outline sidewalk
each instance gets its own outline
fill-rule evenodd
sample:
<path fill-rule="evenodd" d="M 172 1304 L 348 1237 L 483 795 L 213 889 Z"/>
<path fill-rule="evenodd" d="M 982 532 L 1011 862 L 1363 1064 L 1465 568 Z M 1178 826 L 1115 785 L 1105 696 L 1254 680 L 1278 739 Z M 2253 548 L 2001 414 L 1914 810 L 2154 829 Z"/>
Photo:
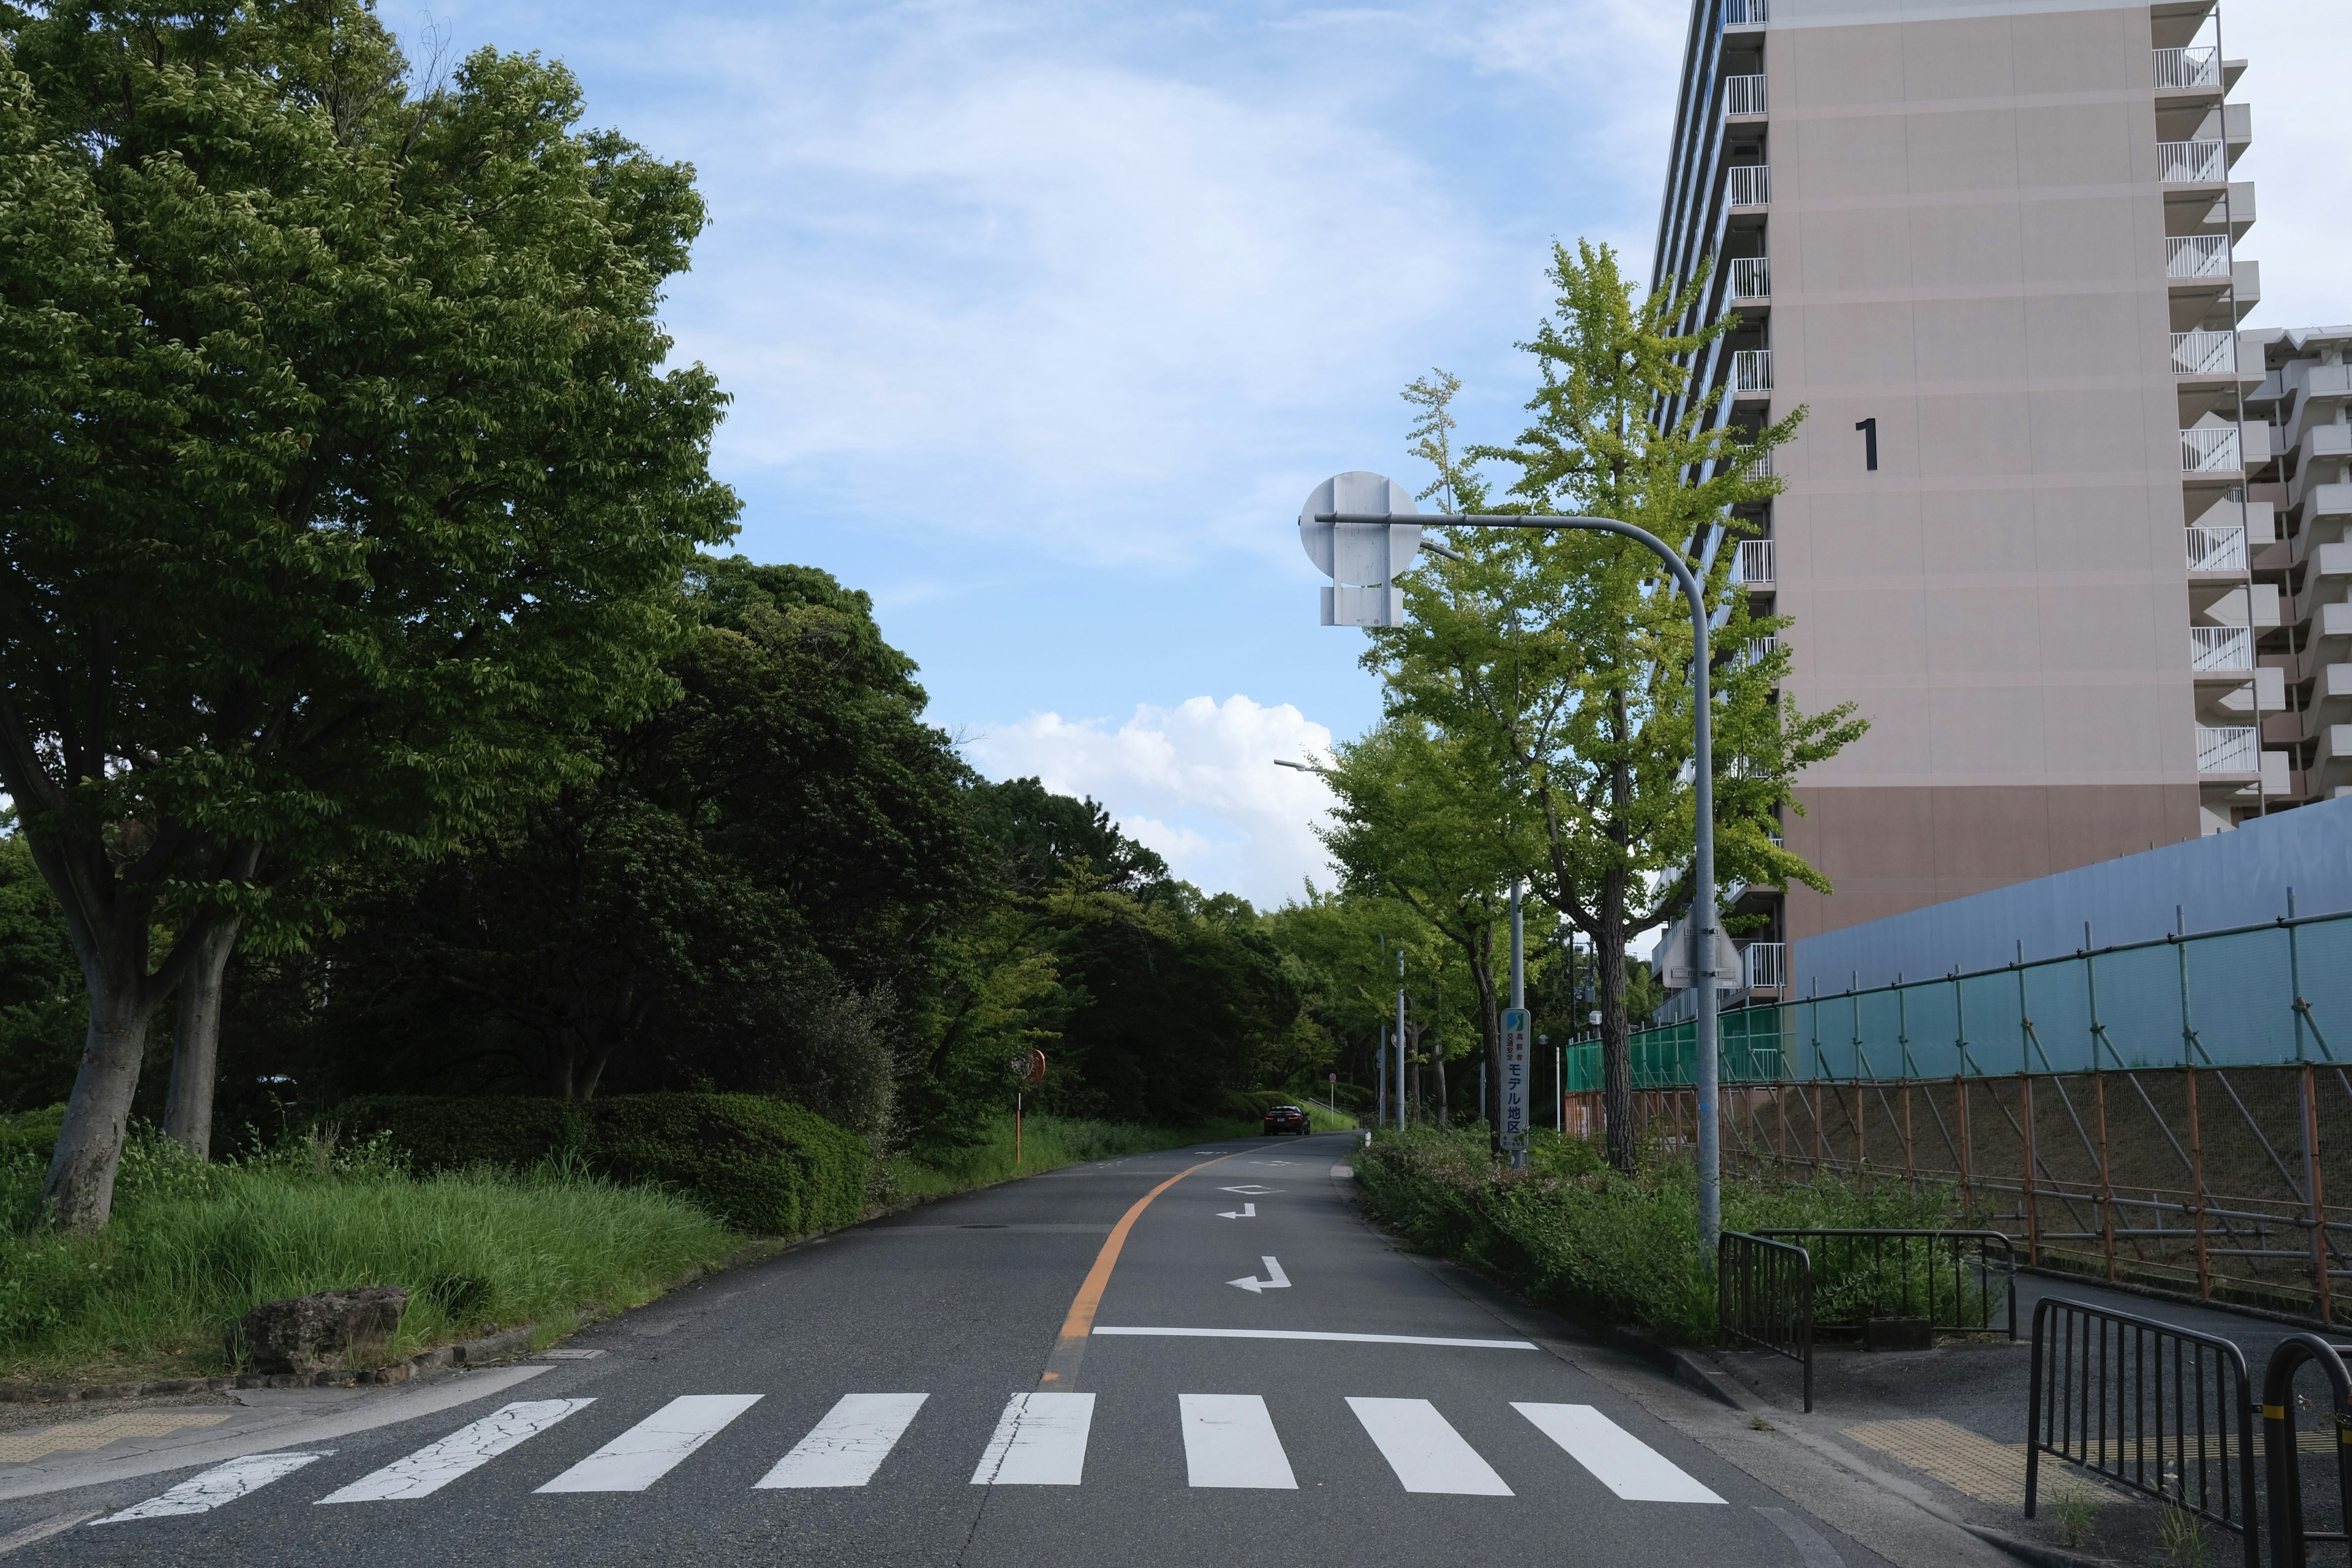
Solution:
<path fill-rule="evenodd" d="M 2022 1518 L 2032 1323 L 2035 1303 L 2046 1297 L 2060 1297 L 2229 1340 L 2245 1355 L 2251 1392 L 2258 1400 L 2264 1367 L 2274 1345 L 2298 1329 L 2275 1321 L 2107 1289 L 2091 1280 L 2021 1274 L 2017 1280 L 2019 1340 L 1954 1341 L 1927 1352 L 1866 1353 L 1844 1343 L 1815 1347 L 1813 1413 L 1802 1415 L 1802 1373 L 1797 1363 L 1757 1351 L 1698 1354 L 1699 1364 L 1727 1374 L 1737 1396 L 1780 1425 L 1831 1439 L 1858 1459 L 1906 1477 L 1923 1478 L 1935 1500 L 1973 1522 L 2054 1547 L 2060 1539 L 2053 1505 L 2077 1497 L 2096 1510 L 2089 1538 L 2074 1550 L 2091 1556 L 2134 1562 L 2164 1562 L 2156 1536 L 2160 1507 L 2147 1498 L 2089 1479 L 2080 1468 L 2043 1458 L 2039 1518 Z M 2214 1529 L 2206 1555 L 2210 1563 L 2232 1561 L 2236 1539 Z"/>

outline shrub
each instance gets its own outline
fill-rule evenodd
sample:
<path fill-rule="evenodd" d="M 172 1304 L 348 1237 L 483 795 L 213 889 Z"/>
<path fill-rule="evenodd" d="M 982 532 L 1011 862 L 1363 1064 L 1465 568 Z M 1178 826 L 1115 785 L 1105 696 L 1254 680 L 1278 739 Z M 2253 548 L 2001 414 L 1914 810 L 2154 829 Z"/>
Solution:
<path fill-rule="evenodd" d="M 1681 1162 L 1648 1165 L 1633 1177 L 1615 1173 L 1584 1140 L 1536 1134 L 1526 1167 L 1512 1169 L 1491 1157 L 1484 1131 L 1382 1132 L 1355 1161 L 1367 1214 L 1416 1247 L 1465 1262 L 1504 1280 L 1529 1299 L 1583 1320 L 1633 1326 L 1688 1344 L 1712 1342 L 1716 1328 L 1715 1285 L 1696 1253 L 1697 1201 L 1696 1170 Z M 1926 1227 L 1956 1223 L 1947 1196 L 1928 1189 L 1916 1199 L 1892 1185 L 1865 1193 L 1833 1179 L 1797 1185 L 1727 1175 L 1722 1187 L 1724 1228 Z M 1816 1278 L 1817 1300 L 1874 1296 L 1885 1281 Z"/>
<path fill-rule="evenodd" d="M 45 1164 L 51 1159 L 67 1107 L 61 1103 L 45 1109 L 8 1115 L 0 1113 L 0 1162 L 20 1154 Z"/>
<path fill-rule="evenodd" d="M 584 1102 L 526 1097 L 440 1098 L 381 1096 L 346 1101 L 334 1114 L 347 1136 L 383 1133 L 423 1172 L 453 1171 L 481 1164 L 524 1171 L 543 1162 L 576 1161 L 586 1170 L 621 1184 L 657 1183 L 676 1189 L 733 1228 L 757 1234 L 792 1236 L 854 1222 L 863 1211 L 868 1154 L 866 1142 L 787 1101 L 760 1095 L 678 1093 L 616 1097 Z"/>

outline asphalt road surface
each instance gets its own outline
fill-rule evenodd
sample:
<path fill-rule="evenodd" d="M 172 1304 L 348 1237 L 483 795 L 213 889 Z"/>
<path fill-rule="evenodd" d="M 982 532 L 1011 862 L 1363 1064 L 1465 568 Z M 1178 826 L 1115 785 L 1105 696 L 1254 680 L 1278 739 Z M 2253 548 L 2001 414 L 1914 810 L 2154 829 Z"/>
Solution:
<path fill-rule="evenodd" d="M 843 1232 L 587 1331 L 529 1378 L 479 1403 L 334 1440 L 42 1498 L 41 1506 L 106 1510 L 10 1553 L 8 1568 L 51 1564 L 796 1563 L 970 1565 L 1507 1563 L 1859 1567 L 1882 1561 L 1512 1327 L 1441 1268 L 1402 1253 L 1359 1217 L 1339 1163 L 1353 1138 L 1241 1140 L 1061 1171 Z"/>

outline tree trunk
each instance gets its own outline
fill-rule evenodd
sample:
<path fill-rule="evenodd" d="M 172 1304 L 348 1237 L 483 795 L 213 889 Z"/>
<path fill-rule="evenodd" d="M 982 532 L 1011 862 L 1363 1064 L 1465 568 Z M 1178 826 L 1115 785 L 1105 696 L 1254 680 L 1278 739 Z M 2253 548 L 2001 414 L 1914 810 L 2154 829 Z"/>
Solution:
<path fill-rule="evenodd" d="M 107 1224 L 129 1116 L 145 1049 L 149 1026 L 161 997 L 152 994 L 141 964 L 127 980 L 89 970 L 89 1015 L 85 1047 L 43 1190 L 44 1205 L 52 1223 L 75 1232 L 92 1233 Z"/>
<path fill-rule="evenodd" d="M 184 980 L 174 1034 L 174 1047 L 164 1128 L 165 1133 L 200 1160 L 208 1159 L 217 1078 L 218 1037 L 225 969 L 232 953 L 241 922 L 232 917 L 203 934 Z"/>
<path fill-rule="evenodd" d="M 1479 998 L 1482 1040 L 1482 1060 L 1485 1065 L 1486 1089 L 1480 1107 L 1480 1117 L 1489 1125 L 1490 1134 L 1500 1126 L 1500 1100 L 1503 1090 L 1499 1068 L 1499 1002 L 1493 963 L 1493 930 L 1490 924 L 1482 933 L 1483 953 L 1470 965 Z"/>
<path fill-rule="evenodd" d="M 1626 1008 L 1624 871 L 1613 867 L 1604 875 L 1598 931 L 1595 939 L 1601 1023 L 1602 1089 L 1607 1152 L 1612 1167 L 1630 1174 L 1634 1168 L 1636 1153 L 1632 1106 L 1629 1028 Z"/>
<path fill-rule="evenodd" d="M 1433 1048 L 1435 1091 L 1437 1098 L 1436 1120 L 1441 1131 L 1450 1130 L 1450 1093 L 1444 1057 L 1444 1040 L 1441 1035 Z"/>

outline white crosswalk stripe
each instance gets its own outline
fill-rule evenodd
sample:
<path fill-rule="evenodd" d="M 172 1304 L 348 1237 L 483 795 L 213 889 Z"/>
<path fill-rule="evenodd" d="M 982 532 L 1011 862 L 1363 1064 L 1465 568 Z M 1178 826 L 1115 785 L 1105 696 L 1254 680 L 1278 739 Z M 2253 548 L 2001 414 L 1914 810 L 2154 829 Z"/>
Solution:
<path fill-rule="evenodd" d="M 1090 1393 L 1029 1393 L 1012 1395 L 971 1481 L 975 1485 L 1080 1485 L 1096 1395 Z"/>
<path fill-rule="evenodd" d="M 1516 1494 L 1427 1399 L 1349 1397 L 1347 1402 L 1407 1492 L 1496 1496 Z"/>
<path fill-rule="evenodd" d="M 1591 1405 L 1514 1403 L 1513 1406 L 1601 1482 L 1625 1500 L 1722 1504 L 1725 1500 Z"/>
<path fill-rule="evenodd" d="M 535 1489 L 541 1494 L 642 1492 L 720 1436 L 763 1396 L 757 1394 L 678 1395 Z M 845 1394 L 754 1486 L 754 1489 L 853 1488 L 869 1486 L 907 1436 L 929 1395 L 896 1393 Z M 1345 1401 L 1403 1490 L 1418 1494 L 1511 1497 L 1514 1489 L 1429 1399 L 1353 1395 Z M 1298 1490 L 1298 1481 L 1265 1396 L 1243 1394 L 1181 1394 L 1176 1404 L 1191 1489 Z M 585 1397 L 515 1402 L 317 1500 L 320 1504 L 424 1499 L 595 1402 Z M 1510 1406 L 1622 1500 L 1722 1506 L 1725 1500 L 1591 1405 L 1513 1402 Z M 1090 1393 L 1021 1393 L 1010 1396 L 970 1480 L 973 1485 L 1078 1487 L 1084 1477 L 1097 1396 Z M 250 1454 L 207 1469 L 142 1502 L 91 1521 L 100 1524 L 205 1513 L 293 1474 L 332 1451 Z"/>
<path fill-rule="evenodd" d="M 96 1524 L 204 1513 L 234 1500 L 326 1457 L 331 1450 L 311 1452 L 265 1453 L 241 1456 L 178 1483 L 155 1498 L 90 1522 Z"/>
<path fill-rule="evenodd" d="M 320 1505 L 378 1500 L 406 1500 L 425 1497 L 593 1402 L 588 1398 L 515 1402 L 427 1447 L 318 1500 Z"/>
<path fill-rule="evenodd" d="M 928 1396 L 924 1394 L 851 1394 L 841 1398 L 820 1422 L 755 1485 L 761 1489 L 858 1487 L 866 1485 L 902 1436 Z"/>
<path fill-rule="evenodd" d="M 642 1491 L 653 1484 L 754 1405 L 761 1395 L 681 1395 L 539 1489 L 543 1493 Z"/>
<path fill-rule="evenodd" d="M 1297 1485 L 1263 1397 L 1255 1394 L 1180 1394 L 1180 1411 L 1188 1467 L 1188 1484 L 1194 1488 L 1296 1489 Z"/>

